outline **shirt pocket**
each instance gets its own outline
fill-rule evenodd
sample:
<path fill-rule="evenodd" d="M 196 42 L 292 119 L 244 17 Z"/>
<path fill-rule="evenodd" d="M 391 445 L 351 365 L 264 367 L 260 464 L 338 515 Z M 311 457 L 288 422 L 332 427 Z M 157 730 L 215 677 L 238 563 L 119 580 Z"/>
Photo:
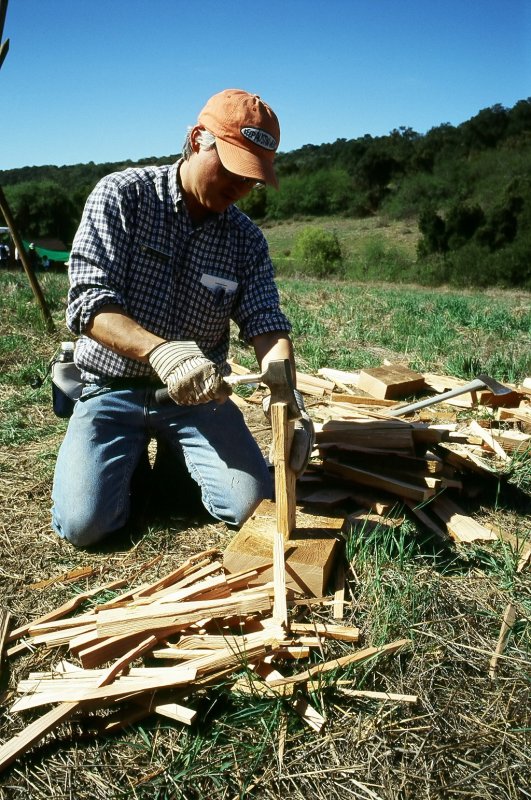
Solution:
<path fill-rule="evenodd" d="M 232 308 L 238 289 L 238 282 L 232 279 L 227 278 L 208 273 L 204 273 L 201 277 L 200 282 L 203 295 L 210 306 L 214 309 L 223 309 Z"/>

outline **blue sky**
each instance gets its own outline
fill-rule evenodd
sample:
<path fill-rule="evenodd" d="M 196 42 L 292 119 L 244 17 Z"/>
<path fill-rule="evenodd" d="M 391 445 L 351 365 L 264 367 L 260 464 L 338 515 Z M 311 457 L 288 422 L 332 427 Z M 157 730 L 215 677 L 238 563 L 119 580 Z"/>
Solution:
<path fill-rule="evenodd" d="M 456 125 L 497 102 L 507 107 L 531 95 L 531 0 L 270 0 L 256 3 L 240 0 L 9 0 L 3 38 L 10 38 L 10 50 L 0 71 L 0 96 L 3 110 L 0 126 L 0 169 L 31 165 L 103 162 L 179 153 L 187 125 L 193 124 L 207 97 L 224 88 L 242 88 L 261 95 L 275 109 L 281 121 L 281 151 L 368 134 L 378 136 L 405 125 L 421 133 L 446 122 Z"/>

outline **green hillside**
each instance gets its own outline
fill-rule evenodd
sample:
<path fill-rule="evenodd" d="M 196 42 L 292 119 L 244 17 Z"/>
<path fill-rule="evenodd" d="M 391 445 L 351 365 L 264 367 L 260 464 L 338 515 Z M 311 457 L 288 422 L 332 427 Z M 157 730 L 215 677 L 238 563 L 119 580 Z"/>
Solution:
<path fill-rule="evenodd" d="M 309 226 L 318 226 L 337 242 L 312 240 L 312 248 L 336 247 L 333 271 L 338 277 L 391 280 L 404 279 L 430 284 L 493 285 L 531 289 L 531 97 L 508 108 L 498 105 L 487 108 L 457 127 L 444 123 L 422 135 L 404 126 L 381 137 L 366 136 L 318 145 L 311 144 L 277 156 L 280 190 L 257 190 L 242 201 L 241 208 L 260 224 L 272 238 L 274 226 L 305 223 Z M 87 194 L 103 175 L 126 166 L 166 163 L 175 159 L 176 154 L 159 158 L 152 156 L 137 162 L 31 167 L 0 172 L 0 181 L 25 239 L 58 237 L 68 244 L 74 235 Z M 304 272 L 311 262 L 294 240 L 277 254 L 276 266 L 279 271 Z M 362 259 L 352 258 L 352 247 L 343 248 L 345 238 L 362 235 L 363 242 L 353 249 L 366 252 Z M 373 234 L 376 225 L 383 231 L 410 231 L 405 248 L 399 237 Z M 366 227 L 368 236 L 359 233 Z"/>

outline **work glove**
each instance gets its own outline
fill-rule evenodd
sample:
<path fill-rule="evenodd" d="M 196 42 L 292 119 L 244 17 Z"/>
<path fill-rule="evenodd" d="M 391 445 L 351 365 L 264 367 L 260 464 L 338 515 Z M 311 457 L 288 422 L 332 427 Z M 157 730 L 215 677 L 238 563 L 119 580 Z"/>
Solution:
<path fill-rule="evenodd" d="M 231 388 L 224 381 L 216 365 L 206 357 L 196 343 L 192 341 L 167 341 L 155 347 L 148 356 L 150 364 L 160 378 L 167 386 L 169 395 L 177 404 L 186 405 L 194 405 L 216 400 L 222 403 L 231 393 Z"/>
<path fill-rule="evenodd" d="M 313 423 L 305 408 L 303 398 L 300 392 L 295 389 L 294 393 L 297 405 L 301 413 L 301 417 L 294 422 L 294 433 L 290 451 L 289 464 L 291 469 L 295 474 L 297 478 L 302 475 L 309 461 L 315 442 L 315 431 Z M 264 399 L 262 405 L 266 417 L 270 420 L 270 415 L 271 395 L 269 394 Z"/>

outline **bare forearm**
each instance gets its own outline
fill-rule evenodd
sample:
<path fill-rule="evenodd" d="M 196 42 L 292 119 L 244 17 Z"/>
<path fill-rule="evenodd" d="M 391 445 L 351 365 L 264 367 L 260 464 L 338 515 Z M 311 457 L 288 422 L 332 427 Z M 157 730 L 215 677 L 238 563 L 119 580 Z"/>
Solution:
<path fill-rule="evenodd" d="M 130 317 L 118 306 L 109 305 L 104 307 L 94 315 L 85 331 L 88 336 L 106 347 L 123 356 L 146 363 L 148 362 L 148 354 L 159 344 L 166 340 L 146 330 Z"/>
<path fill-rule="evenodd" d="M 252 341 L 258 363 L 263 371 L 269 362 L 275 360 L 288 359 L 290 363 L 294 382 L 296 382 L 296 372 L 293 346 L 290 338 L 288 334 L 283 332 L 276 332 L 274 333 L 264 334 L 254 337 Z"/>

